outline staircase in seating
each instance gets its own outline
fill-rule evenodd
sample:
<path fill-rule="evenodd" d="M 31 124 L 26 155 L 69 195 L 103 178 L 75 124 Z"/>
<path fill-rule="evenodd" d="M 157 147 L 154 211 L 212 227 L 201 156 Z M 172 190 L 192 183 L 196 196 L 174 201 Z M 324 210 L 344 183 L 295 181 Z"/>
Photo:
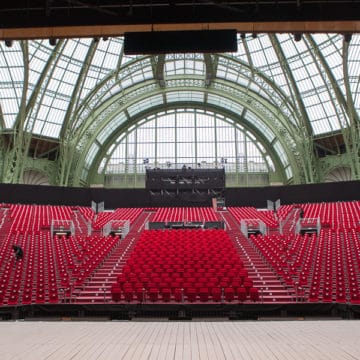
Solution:
<path fill-rule="evenodd" d="M 78 303 L 103 303 L 111 300 L 111 284 L 115 282 L 117 277 L 128 258 L 147 221 L 152 217 L 152 213 L 143 212 L 136 220 L 131 227 L 130 231 L 124 239 L 119 240 L 113 250 L 87 281 L 83 289 L 74 294 L 74 301 Z"/>
<path fill-rule="evenodd" d="M 254 280 L 254 287 L 259 288 L 260 300 L 265 303 L 282 302 L 290 302 L 294 301 L 294 296 L 293 289 L 288 289 L 279 279 L 277 275 L 265 261 L 244 235 L 240 232 L 240 226 L 229 212 L 221 212 L 223 218 L 226 224 L 228 233 L 234 244 L 238 250 L 241 258 L 243 261 L 246 268 L 248 269 L 249 275 Z"/>
<path fill-rule="evenodd" d="M 86 221 L 84 217 L 80 211 L 78 210 L 73 210 L 72 217 L 72 219 L 74 223 L 76 231 L 76 234 L 83 236 L 89 235 L 88 234 L 88 229 Z"/>

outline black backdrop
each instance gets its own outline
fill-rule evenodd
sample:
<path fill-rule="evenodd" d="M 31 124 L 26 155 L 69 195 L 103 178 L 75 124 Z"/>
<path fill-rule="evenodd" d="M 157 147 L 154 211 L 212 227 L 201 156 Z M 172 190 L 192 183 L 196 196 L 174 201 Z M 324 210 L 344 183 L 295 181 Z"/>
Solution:
<path fill-rule="evenodd" d="M 41 204 L 90 206 L 92 201 L 99 202 L 104 201 L 106 210 L 118 207 L 144 207 L 151 206 L 150 195 L 148 191 L 144 189 L 115 189 L 93 188 L 75 188 L 48 186 L 0 184 L 0 202 L 5 203 Z M 309 202 L 322 202 L 343 201 L 360 200 L 360 181 L 353 181 L 349 182 L 298 185 L 255 188 L 229 188 L 225 189 L 225 201 L 227 206 L 254 206 L 260 208 L 266 207 L 267 200 L 274 200 L 280 199 L 282 204 L 300 203 Z M 180 203 L 182 201 L 177 201 L 172 204 L 167 203 L 163 206 L 199 206 L 199 204 Z"/>

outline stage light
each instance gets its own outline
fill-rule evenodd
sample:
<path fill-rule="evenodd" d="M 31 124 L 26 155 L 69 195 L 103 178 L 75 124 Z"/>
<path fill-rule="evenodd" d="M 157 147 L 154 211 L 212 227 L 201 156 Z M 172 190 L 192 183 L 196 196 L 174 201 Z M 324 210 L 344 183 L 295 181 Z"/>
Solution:
<path fill-rule="evenodd" d="M 13 43 L 13 40 L 9 39 L 6 39 L 5 42 L 6 47 L 12 47 Z"/>
<path fill-rule="evenodd" d="M 246 34 L 245 33 L 241 33 L 240 37 L 242 37 L 240 38 L 244 40 L 246 36 Z"/>
<path fill-rule="evenodd" d="M 57 39 L 55 38 L 49 38 L 49 44 L 52 46 L 56 46 L 57 42 Z"/>
<path fill-rule="evenodd" d="M 295 33 L 294 35 L 294 39 L 297 43 L 298 42 L 302 40 L 302 33 Z"/>
<path fill-rule="evenodd" d="M 352 33 L 345 33 L 344 36 L 344 41 L 348 43 L 350 43 L 350 42 L 352 38 Z"/>
<path fill-rule="evenodd" d="M 253 39 L 257 38 L 257 33 L 253 33 L 252 36 Z"/>

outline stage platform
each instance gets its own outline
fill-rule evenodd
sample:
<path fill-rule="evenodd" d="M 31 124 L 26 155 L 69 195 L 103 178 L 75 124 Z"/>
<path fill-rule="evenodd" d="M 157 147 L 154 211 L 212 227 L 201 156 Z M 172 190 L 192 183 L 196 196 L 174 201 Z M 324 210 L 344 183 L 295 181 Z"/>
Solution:
<path fill-rule="evenodd" d="M 256 320 L 270 318 L 280 318 L 285 320 L 289 318 L 304 318 L 308 317 L 327 318 L 360 319 L 360 305 L 354 305 L 342 303 L 290 303 L 258 304 L 248 303 L 244 304 L 238 303 L 131 303 L 105 304 L 77 304 L 40 304 L 17 306 L 0 306 L 0 319 L 5 320 L 49 319 L 56 320 L 71 319 L 78 320 L 83 318 L 92 319 L 100 318 L 104 320 L 129 320 L 144 319 L 191 320 L 199 318 L 214 318 L 228 320 Z"/>

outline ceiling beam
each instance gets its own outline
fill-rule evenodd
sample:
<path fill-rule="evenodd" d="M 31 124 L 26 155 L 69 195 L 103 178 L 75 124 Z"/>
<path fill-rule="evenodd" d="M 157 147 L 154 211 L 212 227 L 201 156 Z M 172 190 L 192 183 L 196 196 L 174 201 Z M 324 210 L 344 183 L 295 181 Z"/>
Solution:
<path fill-rule="evenodd" d="M 360 21 L 308 21 L 288 22 L 230 22 L 208 23 L 186 23 L 178 24 L 166 23 L 162 24 L 106 25 L 76 26 L 28 27 L 24 28 L 19 27 L 15 28 L 0 28 L 0 39 L 3 40 L 9 39 L 13 40 L 32 39 L 65 38 L 105 37 L 122 36 L 125 32 L 168 31 L 195 30 L 211 30 L 234 29 L 239 33 L 307 33 L 360 33 Z"/>

